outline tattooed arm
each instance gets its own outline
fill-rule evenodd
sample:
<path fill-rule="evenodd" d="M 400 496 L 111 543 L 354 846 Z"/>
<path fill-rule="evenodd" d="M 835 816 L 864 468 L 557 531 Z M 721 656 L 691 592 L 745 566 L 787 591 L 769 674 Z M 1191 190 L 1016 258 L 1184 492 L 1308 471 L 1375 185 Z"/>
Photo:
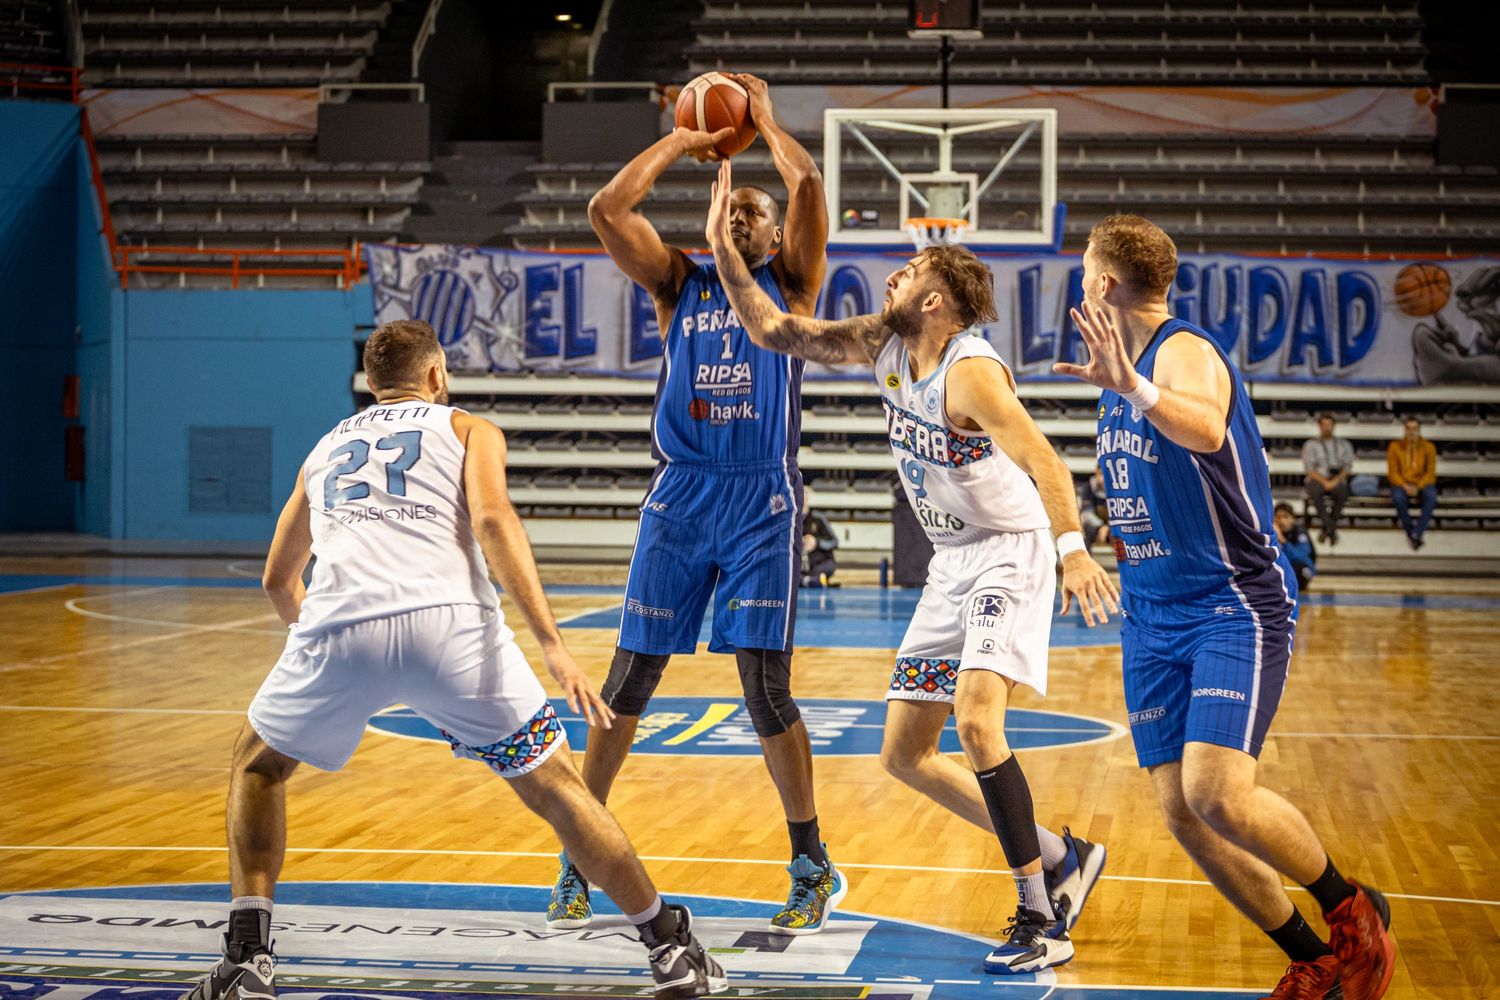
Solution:
<path fill-rule="evenodd" d="M 720 281 L 739 319 L 752 341 L 763 348 L 824 364 L 872 363 L 894 333 L 882 323 L 879 313 L 829 321 L 790 314 L 782 310 L 755 281 L 745 261 L 732 243 L 729 226 L 729 198 L 732 188 L 729 160 L 721 162 L 719 177 L 714 186 L 706 232 L 718 268 Z"/>

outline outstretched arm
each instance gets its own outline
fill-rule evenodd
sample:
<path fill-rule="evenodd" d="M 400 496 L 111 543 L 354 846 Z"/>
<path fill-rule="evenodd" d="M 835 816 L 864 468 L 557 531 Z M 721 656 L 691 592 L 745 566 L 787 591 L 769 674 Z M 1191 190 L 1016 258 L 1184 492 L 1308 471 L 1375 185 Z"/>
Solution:
<path fill-rule="evenodd" d="M 946 378 L 948 419 L 976 423 L 1004 453 L 1036 483 L 1055 537 L 1075 532 L 1084 546 L 1077 502 L 1069 470 L 1017 398 L 1009 371 L 989 358 L 966 358 L 952 365 Z M 1063 613 L 1067 613 L 1075 595 L 1087 626 L 1108 621 L 1108 611 L 1118 611 L 1118 594 L 1105 572 L 1084 548 L 1074 549 L 1063 556 Z"/>
<path fill-rule="evenodd" d="M 492 573 L 521 614 L 541 648 L 544 665 L 563 690 L 570 709 L 582 712 L 589 724 L 609 728 L 613 713 L 595 691 L 565 646 L 551 608 L 545 596 L 525 529 L 507 494 L 505 474 L 506 444 L 502 431 L 487 421 L 462 412 L 453 414 L 453 429 L 465 448 L 463 476 L 466 499 L 473 531 Z"/>
<path fill-rule="evenodd" d="M 1103 389 L 1109 389 L 1127 397 L 1141 389 L 1159 394 L 1153 403 L 1149 398 L 1136 402 L 1148 420 L 1174 442 L 1197 453 L 1215 453 L 1222 447 L 1227 434 L 1227 419 L 1232 396 L 1228 369 L 1213 347 L 1201 338 L 1179 333 L 1169 338 L 1158 351 L 1153 380 L 1147 381 L 1136 372 L 1118 328 L 1104 310 L 1085 303 L 1069 312 L 1090 350 L 1087 366 L 1059 363 L 1052 366 L 1055 372 L 1080 378 Z"/>
<path fill-rule="evenodd" d="M 279 517 L 263 573 L 262 586 L 282 622 L 289 626 L 300 620 L 300 605 L 307 594 L 301 577 L 312 554 L 309 501 L 306 494 L 303 472 L 299 469 L 296 484 Z"/>
<path fill-rule="evenodd" d="M 879 314 L 870 314 L 837 321 L 826 321 L 804 316 L 796 316 L 783 311 L 755 281 L 741 254 L 733 245 L 729 227 L 729 197 L 732 187 L 730 161 L 724 160 L 713 189 L 706 233 L 718 268 L 720 281 L 739 319 L 752 341 L 763 348 L 825 364 L 873 362 L 892 333 L 882 322 Z"/>
<path fill-rule="evenodd" d="M 589 202 L 588 215 L 591 225 L 611 257 L 624 274 L 657 299 L 668 298 L 674 306 L 677 289 L 693 265 L 681 250 L 666 245 L 650 222 L 636 209 L 661 174 L 673 163 L 686 154 L 701 159 L 717 159 L 712 150 L 713 143 L 727 137 L 733 130 L 726 129 L 714 134 L 678 129 L 660 139 L 624 166 Z"/>
<path fill-rule="evenodd" d="M 812 314 L 827 266 L 828 215 L 821 175 L 810 153 L 775 121 L 767 83 L 751 73 L 731 74 L 747 91 L 752 122 L 770 149 L 774 164 L 789 193 L 780 251 L 772 262 L 793 312 L 808 315 Z"/>

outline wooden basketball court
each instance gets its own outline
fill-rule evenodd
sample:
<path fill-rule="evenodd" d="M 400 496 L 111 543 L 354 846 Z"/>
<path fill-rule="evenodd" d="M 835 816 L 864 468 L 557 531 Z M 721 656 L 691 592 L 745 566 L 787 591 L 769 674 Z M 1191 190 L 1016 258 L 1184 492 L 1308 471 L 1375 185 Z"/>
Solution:
<path fill-rule="evenodd" d="M 0 893 L 225 881 L 223 808 L 230 748 L 250 698 L 281 649 L 284 633 L 258 589 L 259 564 L 212 560 L 0 559 L 0 763 Z M 1344 871 L 1389 893 L 1399 951 L 1391 997 L 1500 997 L 1500 587 L 1431 581 L 1409 596 L 1409 580 L 1322 580 L 1304 605 L 1291 679 L 1263 758 L 1264 781 L 1303 807 Z M 1021 752 L 1041 821 L 1108 844 L 1109 865 L 1074 934 L 1078 958 L 1024 996 L 1147 996 L 1153 987 L 1269 991 L 1285 963 L 1278 951 L 1211 889 L 1167 834 L 1125 732 L 1117 632 L 1087 635 L 1077 621 L 1055 627 L 1049 699 L 1021 691 L 1017 706 L 1053 712 L 1022 725 L 1041 745 Z M 550 831 L 483 767 L 451 758 L 445 745 L 375 728 L 342 774 L 299 771 L 290 795 L 287 882 L 551 885 L 557 848 Z M 733 706 L 739 689 L 731 658 L 702 654 L 674 659 L 657 696 L 688 707 L 644 727 L 688 738 L 631 757 L 609 802 L 665 893 L 776 902 L 786 898 L 786 836 L 777 798 L 757 754 L 735 752 Z M 844 909 L 994 939 L 1014 907 L 1014 892 L 995 840 L 895 783 L 866 748 L 879 731 L 868 715 L 850 731 L 833 708 L 816 765 L 820 820 L 832 854 L 853 883 Z M 798 698 L 879 703 L 914 593 L 851 586 L 802 595 L 794 685 Z M 555 566 L 544 572 L 573 654 L 601 683 L 613 645 L 622 571 Z M 0 938 L 0 963 L 83 962 L 51 953 L 41 931 L 26 947 Z M 932 983 L 931 996 L 959 995 L 976 980 L 984 946 L 975 942 L 971 963 Z M 292 956 L 304 939 L 283 932 L 278 950 Z M 818 938 L 796 938 L 783 959 L 816 946 Z M 200 932 L 199 950 L 211 953 L 216 932 Z M 1301 891 L 1293 895 L 1311 919 L 1315 908 Z"/>

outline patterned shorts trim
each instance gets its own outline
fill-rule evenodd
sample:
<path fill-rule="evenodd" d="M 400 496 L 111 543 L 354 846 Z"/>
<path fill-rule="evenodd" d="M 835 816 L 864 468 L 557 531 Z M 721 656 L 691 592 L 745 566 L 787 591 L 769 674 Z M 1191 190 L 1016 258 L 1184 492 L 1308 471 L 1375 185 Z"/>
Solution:
<path fill-rule="evenodd" d="M 956 690 L 956 681 L 960 660 L 955 658 L 900 657 L 896 661 L 887 698 L 910 698 L 926 700 L 952 700 Z"/>
<path fill-rule="evenodd" d="M 502 777 L 513 778 L 527 773 L 539 766 L 560 746 L 566 742 L 566 734 L 550 702 L 545 704 L 530 720 L 511 736 L 492 744 L 474 747 L 464 744 L 446 730 L 440 730 L 451 746 L 455 757 L 476 760 L 486 764 Z"/>

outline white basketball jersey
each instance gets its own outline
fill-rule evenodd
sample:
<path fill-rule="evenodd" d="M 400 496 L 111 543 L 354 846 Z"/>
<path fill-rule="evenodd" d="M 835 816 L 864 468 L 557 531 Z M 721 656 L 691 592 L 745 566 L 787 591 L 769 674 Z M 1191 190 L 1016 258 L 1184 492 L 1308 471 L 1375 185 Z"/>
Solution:
<path fill-rule="evenodd" d="M 954 428 L 946 416 L 946 377 L 953 363 L 966 358 L 988 358 L 1003 364 L 990 343 L 981 336 L 964 334 L 952 339 L 937 370 L 922 381 L 913 381 L 908 353 L 900 338 L 892 335 L 875 362 L 875 374 L 886 416 L 888 436 L 909 501 L 929 538 L 937 545 L 957 544 L 998 532 L 1025 532 L 1050 525 L 1034 482 L 988 437 Z"/>
<path fill-rule="evenodd" d="M 310 524 L 316 561 L 298 625 L 304 630 L 320 629 L 442 605 L 480 605 L 498 611 L 499 604 L 469 518 L 463 481 L 465 450 L 451 426 L 454 408 L 418 400 L 375 405 L 341 422 L 318 442 L 304 463 L 303 476 L 310 507 Z"/>

